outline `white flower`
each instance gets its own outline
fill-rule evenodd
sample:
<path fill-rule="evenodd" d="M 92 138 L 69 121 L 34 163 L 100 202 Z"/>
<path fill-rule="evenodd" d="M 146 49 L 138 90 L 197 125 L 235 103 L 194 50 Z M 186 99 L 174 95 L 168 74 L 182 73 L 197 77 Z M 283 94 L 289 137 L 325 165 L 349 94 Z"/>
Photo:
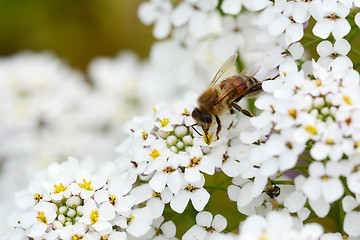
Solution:
<path fill-rule="evenodd" d="M 93 199 L 90 198 L 85 201 L 83 208 L 84 215 L 78 220 L 88 225 L 91 225 L 95 230 L 101 234 L 110 234 L 112 231 L 112 224 L 109 222 L 114 219 L 116 215 L 114 206 L 109 202 L 105 202 L 103 203 L 98 207 L 96 203 Z"/>
<path fill-rule="evenodd" d="M 162 215 L 166 204 L 170 202 L 173 196 L 173 194 L 169 188 L 167 187 L 161 192 L 156 192 L 148 185 L 150 184 L 142 184 L 132 189 L 131 193 L 130 194 L 135 197 L 135 204 L 138 204 L 143 202 L 146 201 L 147 206 L 151 209 L 153 217 L 156 218 L 160 217 Z"/>
<path fill-rule="evenodd" d="M 318 44 L 317 49 L 318 54 L 319 53 L 320 57 L 317 62 L 319 64 L 326 68 L 328 68 L 331 63 L 338 57 L 347 59 L 345 60 L 348 61 L 352 61 L 346 56 L 350 50 L 351 47 L 348 41 L 344 39 L 339 39 L 334 43 L 334 47 L 329 41 L 323 41 Z"/>
<path fill-rule="evenodd" d="M 212 175 L 214 174 L 215 168 L 214 163 L 211 158 L 205 156 L 204 157 L 200 147 L 192 147 L 189 151 L 190 156 L 185 158 L 181 158 L 180 163 L 180 165 L 185 167 L 184 176 L 185 181 L 190 182 L 190 183 L 197 182 L 201 180 L 201 172 L 208 173 L 206 174 Z"/>
<path fill-rule="evenodd" d="M 151 230 L 144 236 L 148 238 L 146 239 L 161 240 L 166 240 L 164 239 L 172 240 L 176 240 L 177 238 L 175 237 L 176 233 L 176 225 L 171 221 L 164 222 L 164 217 L 162 216 L 153 221 Z"/>
<path fill-rule="evenodd" d="M 345 18 L 350 12 L 350 8 L 345 6 L 341 3 L 337 3 L 336 1 L 327 1 L 322 4 L 324 11 L 323 16 L 315 18 L 317 21 L 313 29 L 313 33 L 317 36 L 324 39 L 328 37 L 331 32 L 336 40 L 337 40 L 342 38 L 350 32 L 351 26 Z"/>
<path fill-rule="evenodd" d="M 286 45 L 299 41 L 303 36 L 303 23 L 308 20 L 308 17 L 303 19 L 299 18 L 296 21 L 293 16 L 296 12 L 297 2 L 288 2 L 285 4 L 284 2 L 283 6 L 274 6 L 272 11 L 268 10 L 263 12 L 263 14 L 259 20 L 259 24 L 268 24 L 268 29 L 271 35 L 276 36 L 280 34 L 285 31 L 285 37 Z M 281 10 L 281 14 L 279 14 L 279 7 Z M 270 14 L 264 14 L 268 12 Z M 271 9 L 271 7 L 268 8 Z"/>
<path fill-rule="evenodd" d="M 153 34 L 155 38 L 162 39 L 168 36 L 171 30 L 171 26 L 170 17 L 173 7 L 170 1 L 166 0 L 150 0 L 152 1 L 145 2 L 141 4 L 138 10 L 138 14 L 140 19 L 144 24 L 149 25 L 154 23 Z"/>
<path fill-rule="evenodd" d="M 351 236 L 356 237 L 360 236 L 360 232 L 358 226 L 358 224 L 360 220 L 360 213 L 358 212 L 353 211 L 346 214 L 344 220 L 344 231 Z"/>
<path fill-rule="evenodd" d="M 114 221 L 114 223 L 122 229 L 123 229 L 128 233 L 135 237 L 139 237 L 144 235 L 149 231 L 151 227 L 149 226 L 152 224 L 153 220 L 152 216 L 151 211 L 148 207 L 134 209 L 125 216 L 117 216 Z"/>
<path fill-rule="evenodd" d="M 182 239 L 184 240 L 197 239 L 201 240 L 210 239 L 230 239 L 221 234 L 221 232 L 225 229 L 227 225 L 227 221 L 222 215 L 218 214 L 213 218 L 213 216 L 210 212 L 204 211 L 199 213 L 198 213 L 196 217 L 196 222 L 197 224 L 193 226 L 183 235 Z"/>
<path fill-rule="evenodd" d="M 248 240 L 265 238 L 268 239 L 309 239 L 318 239 L 322 235 L 323 231 L 322 227 L 318 224 L 315 223 L 303 225 L 305 226 L 299 229 L 296 223 L 295 219 L 288 214 L 283 212 L 270 212 L 265 218 L 258 215 L 254 215 L 247 218 L 240 226 L 240 233 L 239 240 Z"/>
<path fill-rule="evenodd" d="M 310 200 L 316 201 L 322 196 L 327 202 L 331 203 L 339 199 L 344 193 L 344 189 L 342 184 L 339 178 L 340 173 L 339 168 L 337 163 L 333 162 L 328 162 L 325 167 L 324 164 L 320 162 L 312 162 L 309 167 L 309 176 L 306 180 L 302 187 L 304 192 Z"/>
<path fill-rule="evenodd" d="M 201 175 L 201 180 L 197 182 L 191 183 L 189 183 L 183 180 L 181 185 L 181 189 L 175 194 L 170 203 L 171 208 L 175 211 L 179 213 L 182 213 L 185 209 L 190 199 L 191 199 L 192 204 L 197 211 L 202 211 L 209 200 L 210 199 L 210 195 L 203 186 L 205 182 L 205 179 L 203 175 Z"/>
<path fill-rule="evenodd" d="M 209 18 L 210 13 L 217 7 L 218 0 L 200 0 L 194 1 L 190 0 L 186 0 L 178 4 L 174 10 L 171 16 L 172 23 L 177 27 L 181 26 L 187 23 L 188 25 L 188 30 L 191 34 L 195 35 L 201 33 L 205 28 L 206 30 L 206 25 L 210 22 Z"/>

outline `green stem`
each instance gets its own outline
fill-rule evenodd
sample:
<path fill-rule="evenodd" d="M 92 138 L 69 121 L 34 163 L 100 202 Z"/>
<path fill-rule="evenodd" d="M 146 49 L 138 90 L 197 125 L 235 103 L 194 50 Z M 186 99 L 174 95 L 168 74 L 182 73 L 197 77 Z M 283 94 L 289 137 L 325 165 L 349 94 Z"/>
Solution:
<path fill-rule="evenodd" d="M 306 170 L 307 172 L 308 168 L 308 165 L 297 165 L 290 170 Z"/>
<path fill-rule="evenodd" d="M 299 170 L 305 174 L 308 175 L 308 166 L 310 165 L 297 165 L 291 169 L 289 170 Z"/>
<path fill-rule="evenodd" d="M 215 185 L 204 185 L 204 188 L 207 189 L 211 189 L 218 190 L 227 191 L 227 188 Z"/>
<path fill-rule="evenodd" d="M 351 42 L 356 36 L 359 32 L 360 30 L 358 26 L 357 25 L 353 27 L 350 32 L 345 38 L 348 42 Z"/>
<path fill-rule="evenodd" d="M 358 61 L 354 63 L 353 67 L 354 69 L 358 67 L 360 65 L 360 61 Z"/>
<path fill-rule="evenodd" d="M 305 39 L 312 40 L 319 39 L 319 38 L 313 35 L 309 34 L 304 34 L 303 38 Z"/>
<path fill-rule="evenodd" d="M 339 217 L 337 218 L 338 220 L 339 230 L 342 234 L 344 236 L 345 234 L 343 226 L 345 215 L 345 213 L 342 207 L 342 205 L 341 200 L 338 200 L 338 207 Z"/>
<path fill-rule="evenodd" d="M 313 40 L 304 44 L 303 45 L 304 48 L 307 48 L 320 42 L 324 40 L 322 39 L 316 39 L 314 40 Z"/>
<path fill-rule="evenodd" d="M 303 155 L 300 155 L 299 158 L 300 159 L 304 161 L 309 164 L 314 161 L 312 159 L 307 157 Z"/>
<path fill-rule="evenodd" d="M 352 47 L 350 51 L 356 54 L 356 55 L 360 56 L 360 51 L 354 48 L 353 49 Z"/>
<path fill-rule="evenodd" d="M 272 183 L 276 185 L 294 185 L 294 181 L 279 180 L 272 180 Z"/>

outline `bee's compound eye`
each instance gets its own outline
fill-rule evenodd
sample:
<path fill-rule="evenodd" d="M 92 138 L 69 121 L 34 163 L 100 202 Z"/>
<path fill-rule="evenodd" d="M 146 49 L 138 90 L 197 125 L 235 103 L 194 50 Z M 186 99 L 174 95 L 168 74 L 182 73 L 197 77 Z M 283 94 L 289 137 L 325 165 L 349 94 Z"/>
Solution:
<path fill-rule="evenodd" d="M 210 114 L 205 113 L 201 111 L 197 108 L 195 108 L 192 113 L 192 117 L 197 121 L 209 125 L 212 123 L 212 118 Z"/>
<path fill-rule="evenodd" d="M 197 108 L 195 108 L 192 112 L 192 116 L 195 120 L 199 119 L 199 117 L 201 113 L 199 109 Z"/>
<path fill-rule="evenodd" d="M 201 116 L 202 120 L 208 125 L 210 125 L 212 123 L 212 119 L 211 115 L 206 113 L 202 113 Z"/>

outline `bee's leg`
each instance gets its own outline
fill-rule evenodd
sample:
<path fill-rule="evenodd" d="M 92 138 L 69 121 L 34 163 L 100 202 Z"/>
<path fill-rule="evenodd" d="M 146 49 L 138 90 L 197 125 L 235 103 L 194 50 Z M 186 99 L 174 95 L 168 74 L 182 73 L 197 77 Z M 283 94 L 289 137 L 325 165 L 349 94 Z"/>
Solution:
<path fill-rule="evenodd" d="M 218 135 L 221 130 L 221 128 L 222 128 L 220 119 L 216 114 L 215 116 L 217 124 L 217 128 L 216 135 L 218 140 L 219 138 L 219 136 Z"/>
<path fill-rule="evenodd" d="M 232 107 L 231 109 L 230 107 L 230 114 L 234 114 L 235 112 Z"/>
<path fill-rule="evenodd" d="M 233 101 L 232 105 L 235 109 L 247 116 L 249 117 L 253 117 L 253 116 L 250 111 L 249 111 L 245 109 L 244 109 L 238 105 L 234 102 Z"/>

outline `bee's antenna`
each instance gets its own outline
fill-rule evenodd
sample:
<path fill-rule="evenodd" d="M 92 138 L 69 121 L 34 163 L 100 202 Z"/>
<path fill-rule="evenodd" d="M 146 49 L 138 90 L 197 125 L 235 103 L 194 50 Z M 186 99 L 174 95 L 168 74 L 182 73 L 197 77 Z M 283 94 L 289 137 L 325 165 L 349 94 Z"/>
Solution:
<path fill-rule="evenodd" d="M 280 74 L 278 74 L 274 77 L 265 79 L 264 81 L 273 80 L 275 80 L 278 76 L 279 78 Z"/>
<path fill-rule="evenodd" d="M 196 129 L 196 128 L 193 127 L 198 125 L 198 123 L 194 123 L 196 124 L 191 125 L 192 129 L 201 136 L 203 135 L 199 133 Z"/>

